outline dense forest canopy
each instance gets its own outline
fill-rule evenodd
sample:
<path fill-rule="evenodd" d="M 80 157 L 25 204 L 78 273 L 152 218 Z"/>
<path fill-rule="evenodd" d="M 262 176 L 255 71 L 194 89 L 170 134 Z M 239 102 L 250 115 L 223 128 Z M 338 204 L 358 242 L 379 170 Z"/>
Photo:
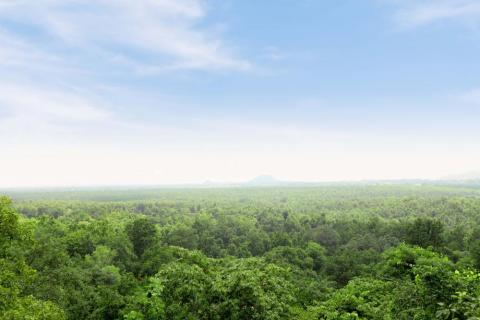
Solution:
<path fill-rule="evenodd" d="M 332 319 L 480 319 L 480 189 L 473 185 L 346 185 L 307 187 L 188 189 L 141 189 L 25 190 L 5 191 L 6 196 L 0 198 L 0 319 Z"/>

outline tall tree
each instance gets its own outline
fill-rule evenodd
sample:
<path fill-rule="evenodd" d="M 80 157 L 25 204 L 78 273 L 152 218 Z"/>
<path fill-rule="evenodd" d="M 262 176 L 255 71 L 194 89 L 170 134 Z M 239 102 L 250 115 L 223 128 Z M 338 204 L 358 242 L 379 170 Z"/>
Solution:
<path fill-rule="evenodd" d="M 144 218 L 138 218 L 126 226 L 126 231 L 129 238 L 133 245 L 134 253 L 139 257 L 143 256 L 144 251 L 154 243 L 156 235 L 156 230 L 155 226 L 151 220 Z"/>

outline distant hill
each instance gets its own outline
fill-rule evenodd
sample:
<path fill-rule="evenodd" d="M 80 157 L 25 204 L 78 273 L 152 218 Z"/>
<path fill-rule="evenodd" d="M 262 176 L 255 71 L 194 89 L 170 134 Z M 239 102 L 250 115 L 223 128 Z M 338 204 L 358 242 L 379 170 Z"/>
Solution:
<path fill-rule="evenodd" d="M 284 185 L 287 183 L 276 179 L 276 178 L 270 175 L 259 175 L 251 180 L 244 183 L 245 186 L 271 186 Z"/>

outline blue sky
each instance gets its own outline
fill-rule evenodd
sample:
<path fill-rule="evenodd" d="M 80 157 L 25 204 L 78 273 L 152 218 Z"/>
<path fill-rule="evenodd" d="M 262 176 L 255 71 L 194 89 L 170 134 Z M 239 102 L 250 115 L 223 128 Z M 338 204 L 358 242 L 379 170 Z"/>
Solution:
<path fill-rule="evenodd" d="M 95 2 L 78 0 L 0 0 L 0 186 L 155 184 L 218 181 L 242 181 L 259 174 L 271 174 L 281 179 L 313 181 L 412 178 L 436 178 L 455 173 L 480 170 L 480 61 L 480 1 L 476 0 L 294 0 L 100 0 Z"/>

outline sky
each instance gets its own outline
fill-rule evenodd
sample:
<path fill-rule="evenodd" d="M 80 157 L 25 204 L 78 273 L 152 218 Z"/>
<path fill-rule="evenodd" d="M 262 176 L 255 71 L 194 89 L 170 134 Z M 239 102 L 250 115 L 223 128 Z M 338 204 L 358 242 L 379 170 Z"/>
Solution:
<path fill-rule="evenodd" d="M 281 180 L 328 181 L 374 179 L 434 179 L 453 174 L 480 170 L 480 0 L 97 0 L 0 0 L 0 187 L 115 185 L 153 185 L 187 183 L 244 181 L 261 174 L 270 174 Z"/>

